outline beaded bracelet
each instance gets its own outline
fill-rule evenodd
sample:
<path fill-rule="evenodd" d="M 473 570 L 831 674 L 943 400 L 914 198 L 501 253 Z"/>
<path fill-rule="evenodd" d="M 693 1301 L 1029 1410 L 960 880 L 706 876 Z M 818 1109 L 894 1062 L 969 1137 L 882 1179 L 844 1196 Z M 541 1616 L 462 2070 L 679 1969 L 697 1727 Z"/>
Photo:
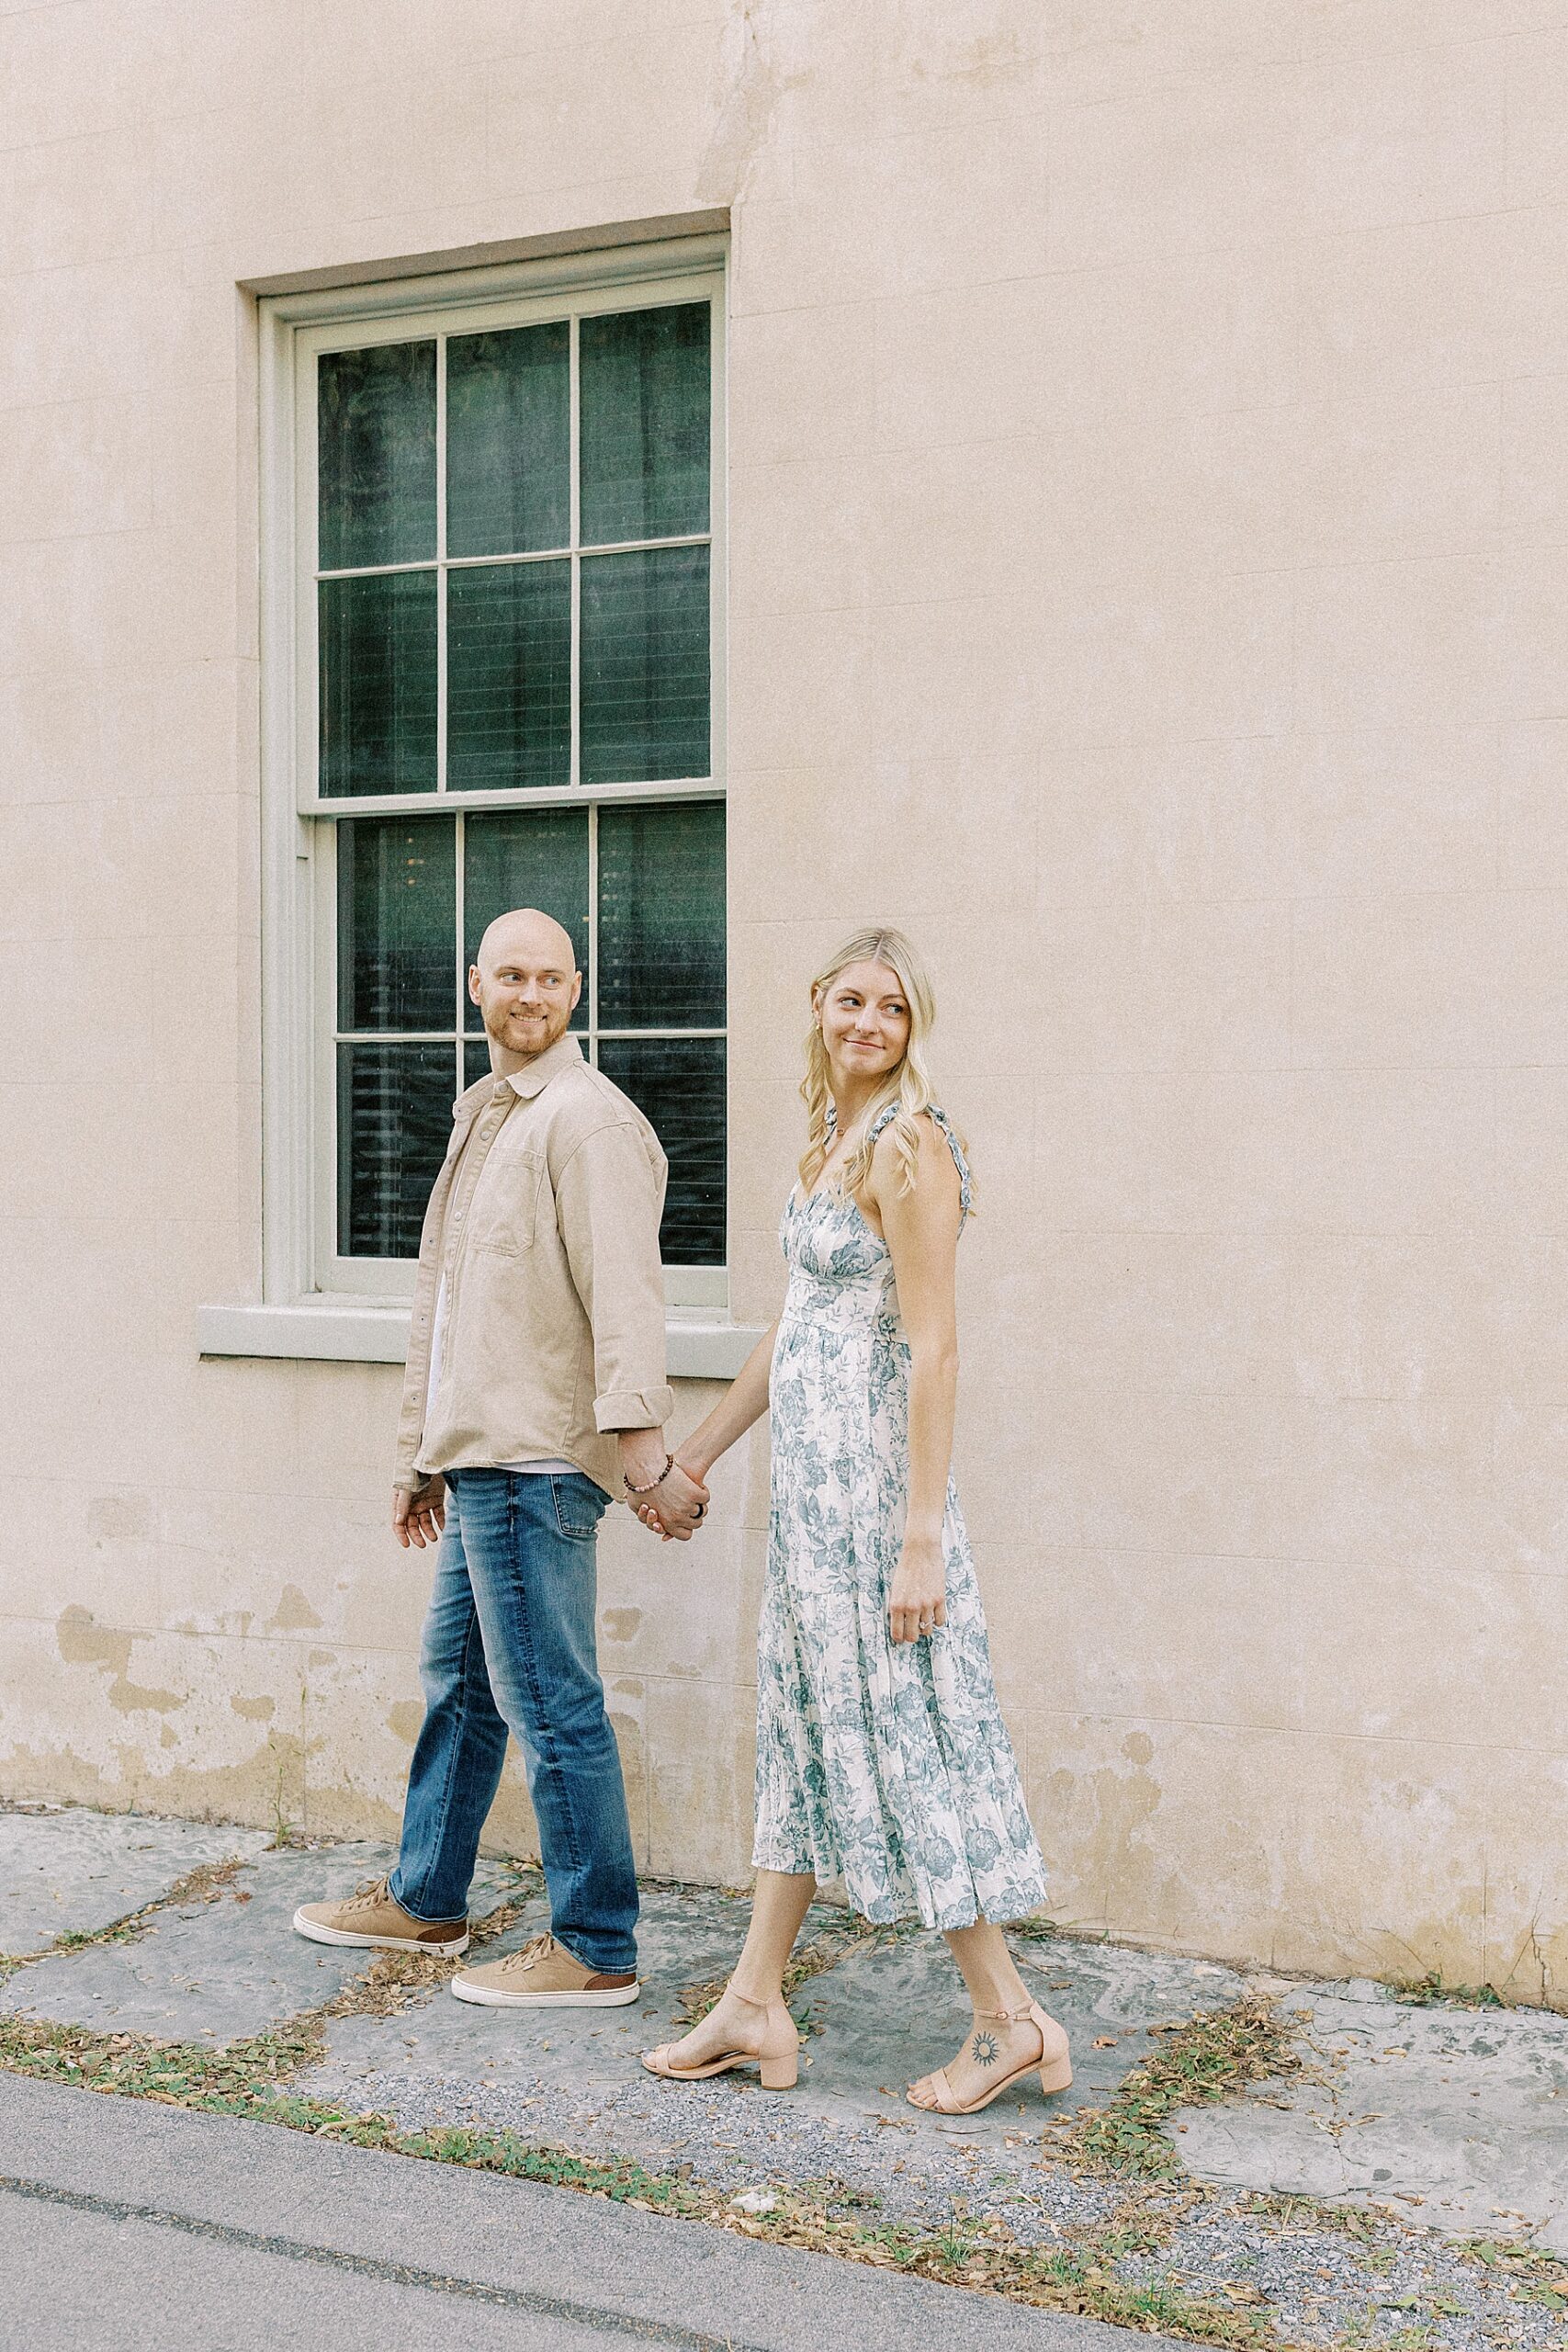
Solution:
<path fill-rule="evenodd" d="M 654 1481 L 642 1486 L 633 1485 L 628 1479 L 623 1478 L 624 1487 L 628 1494 L 639 1496 L 649 1494 L 664 1482 L 674 1464 L 673 1453 L 667 1453 L 664 1468 Z"/>

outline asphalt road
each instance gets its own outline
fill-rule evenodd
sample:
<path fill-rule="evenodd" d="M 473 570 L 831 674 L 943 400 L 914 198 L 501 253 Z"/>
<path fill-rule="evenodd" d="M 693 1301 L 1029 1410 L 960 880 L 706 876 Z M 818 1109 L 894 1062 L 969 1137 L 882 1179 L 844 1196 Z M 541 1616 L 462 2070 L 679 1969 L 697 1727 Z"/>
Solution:
<path fill-rule="evenodd" d="M 960 2352 L 1126 2352 L 1164 2341 L 758 2243 L 542 2187 L 321 2143 L 276 2127 L 202 2115 L 0 2075 L 0 2346 L 17 2352 L 239 2352 L 284 2343 L 312 2352 L 423 2352 L 460 2342 L 474 2352 L 588 2352 L 588 2347 L 666 2346 L 672 2352 L 877 2352 L 936 2342 Z"/>

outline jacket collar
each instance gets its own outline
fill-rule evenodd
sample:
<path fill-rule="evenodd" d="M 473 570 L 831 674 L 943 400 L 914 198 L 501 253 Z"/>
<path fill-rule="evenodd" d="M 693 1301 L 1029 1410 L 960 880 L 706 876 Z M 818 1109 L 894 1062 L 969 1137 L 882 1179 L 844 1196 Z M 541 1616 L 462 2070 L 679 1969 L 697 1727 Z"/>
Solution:
<path fill-rule="evenodd" d="M 485 1104 L 494 1100 L 498 1087 L 510 1084 L 520 1100 L 532 1100 L 561 1071 L 585 1059 L 580 1039 L 570 1032 L 527 1067 L 500 1080 L 488 1071 L 456 1099 L 453 1116 L 459 1125 L 466 1124 Z"/>
<path fill-rule="evenodd" d="M 527 1101 L 536 1097 L 550 1081 L 570 1067 L 582 1065 L 584 1057 L 579 1036 L 569 1032 L 539 1056 L 522 1069 L 509 1075 L 507 1081 L 520 1099 Z"/>

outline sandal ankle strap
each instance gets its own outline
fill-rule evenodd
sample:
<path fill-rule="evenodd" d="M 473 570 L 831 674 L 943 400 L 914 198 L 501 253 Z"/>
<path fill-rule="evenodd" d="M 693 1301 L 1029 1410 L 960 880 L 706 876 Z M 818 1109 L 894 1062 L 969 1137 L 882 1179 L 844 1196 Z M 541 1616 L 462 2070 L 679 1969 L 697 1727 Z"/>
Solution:
<path fill-rule="evenodd" d="M 992 2011 L 975 2010 L 974 2016 L 998 2021 L 1015 2022 L 1024 2021 L 1032 2018 L 1035 2006 L 1032 2001 L 1021 2009 L 1003 2009 Z"/>

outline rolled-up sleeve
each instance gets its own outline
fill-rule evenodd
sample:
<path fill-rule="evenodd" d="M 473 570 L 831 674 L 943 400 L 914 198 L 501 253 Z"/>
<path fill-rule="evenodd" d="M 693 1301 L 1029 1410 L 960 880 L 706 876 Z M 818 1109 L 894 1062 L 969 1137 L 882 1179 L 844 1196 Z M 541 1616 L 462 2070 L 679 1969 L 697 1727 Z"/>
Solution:
<path fill-rule="evenodd" d="M 674 1398 L 667 1381 L 665 1310 L 659 1234 L 664 1188 L 662 1169 L 654 1165 L 637 1130 L 623 1121 L 598 1126 L 579 1143 L 556 1179 L 558 1223 L 573 1280 L 592 1329 L 594 1363 L 594 1424 L 600 1432 L 662 1426 L 672 1414 Z"/>

